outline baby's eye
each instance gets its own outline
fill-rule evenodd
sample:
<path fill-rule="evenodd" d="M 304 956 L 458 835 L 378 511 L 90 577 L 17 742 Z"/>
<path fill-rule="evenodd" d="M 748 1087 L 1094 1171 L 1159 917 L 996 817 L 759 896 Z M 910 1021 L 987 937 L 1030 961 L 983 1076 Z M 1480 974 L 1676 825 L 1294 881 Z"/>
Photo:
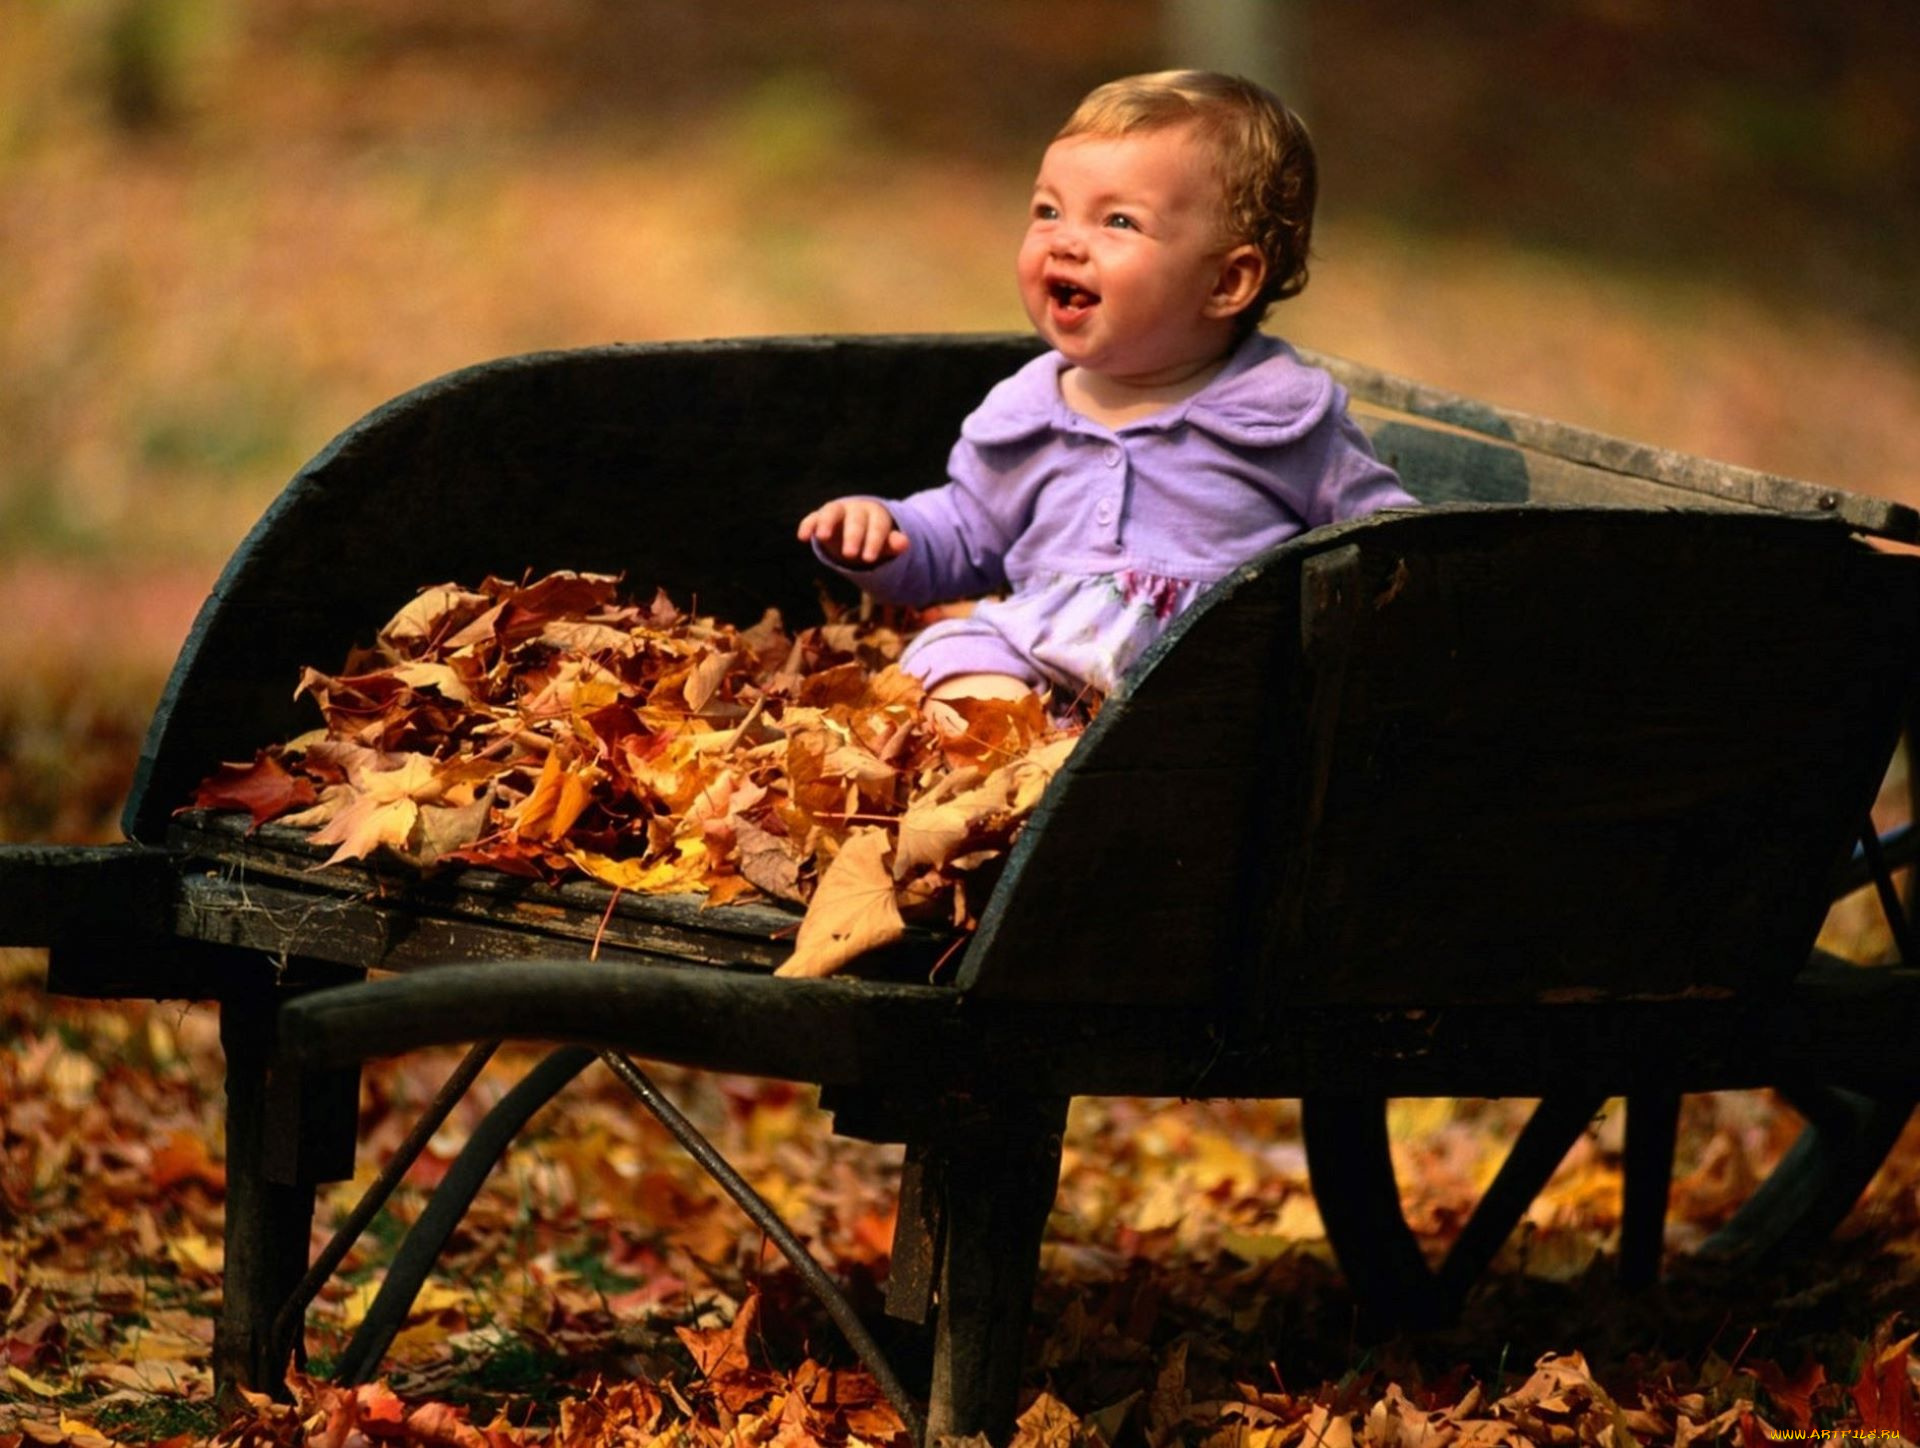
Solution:
<path fill-rule="evenodd" d="M 1032 216 L 1034 220 L 1043 221 L 1050 221 L 1057 220 L 1059 215 L 1058 208 L 1049 203 L 1041 202 L 1035 202 L 1032 209 Z"/>
<path fill-rule="evenodd" d="M 1105 224 L 1111 228 L 1126 230 L 1138 230 L 1138 224 L 1133 218 L 1123 213 L 1113 213 L 1106 218 Z"/>

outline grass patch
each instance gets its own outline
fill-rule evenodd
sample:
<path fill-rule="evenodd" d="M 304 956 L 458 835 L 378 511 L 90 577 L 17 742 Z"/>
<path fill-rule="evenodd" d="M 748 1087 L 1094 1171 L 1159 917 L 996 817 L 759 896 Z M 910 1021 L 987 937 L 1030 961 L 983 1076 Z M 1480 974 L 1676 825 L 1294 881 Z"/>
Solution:
<path fill-rule="evenodd" d="M 158 1442 L 183 1436 L 198 1442 L 207 1439 L 221 1426 L 222 1415 L 212 1400 L 192 1401 L 180 1397 L 161 1394 L 139 1395 L 116 1394 L 111 1401 L 103 1401 L 95 1410 L 80 1409 L 94 1426 L 106 1433 L 132 1441 Z"/>
<path fill-rule="evenodd" d="M 561 1266 L 603 1295 L 611 1296 L 632 1290 L 640 1285 L 640 1279 L 624 1275 L 607 1265 L 607 1241 L 602 1237 L 596 1237 L 559 1255 L 558 1260 Z"/>

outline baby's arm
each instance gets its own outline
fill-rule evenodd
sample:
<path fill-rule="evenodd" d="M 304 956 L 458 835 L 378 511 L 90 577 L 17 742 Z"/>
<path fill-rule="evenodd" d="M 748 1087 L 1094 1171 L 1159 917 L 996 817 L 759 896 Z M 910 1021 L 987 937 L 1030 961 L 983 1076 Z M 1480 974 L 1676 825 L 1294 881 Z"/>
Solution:
<path fill-rule="evenodd" d="M 856 496 L 834 500 L 809 513 L 800 522 L 797 535 L 801 542 L 814 543 L 823 554 L 850 567 L 871 566 L 905 552 L 910 547 L 908 536 L 897 527 L 889 509 L 878 499 Z"/>
<path fill-rule="evenodd" d="M 1308 521 L 1310 527 L 1360 517 L 1382 509 L 1419 507 L 1419 502 L 1405 491 L 1395 471 L 1377 458 L 1365 434 L 1342 408 L 1332 417 L 1333 427 L 1322 435 L 1327 454 L 1319 470 L 1319 481 L 1310 505 Z"/>
<path fill-rule="evenodd" d="M 1006 587 L 1002 560 L 1016 530 L 993 514 L 958 477 L 972 474 L 956 474 L 956 481 L 897 500 L 862 496 L 837 499 L 812 513 L 800 525 L 799 538 L 810 543 L 817 557 L 878 599 L 914 606 L 978 596 Z M 851 509 L 860 517 L 858 547 L 853 545 Z M 1025 506 L 1016 495 L 1007 504 L 1016 510 Z"/>

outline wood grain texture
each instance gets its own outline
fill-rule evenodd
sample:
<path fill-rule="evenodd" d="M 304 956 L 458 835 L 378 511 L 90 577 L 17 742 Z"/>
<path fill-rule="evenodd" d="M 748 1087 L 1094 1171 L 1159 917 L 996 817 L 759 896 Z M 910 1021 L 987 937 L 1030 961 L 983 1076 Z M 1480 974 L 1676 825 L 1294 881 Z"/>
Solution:
<path fill-rule="evenodd" d="M 1906 505 L 1630 441 L 1531 414 L 1474 400 L 1338 357 L 1303 350 L 1303 357 L 1328 370 L 1353 396 L 1386 411 L 1514 443 L 1523 449 L 1626 478 L 1659 484 L 1669 505 L 1701 506 L 1710 502 L 1731 503 L 1774 512 L 1826 514 L 1862 531 L 1902 541 L 1920 538 L 1920 513 Z M 1587 493 L 1568 501 L 1603 502 L 1609 499 Z"/>

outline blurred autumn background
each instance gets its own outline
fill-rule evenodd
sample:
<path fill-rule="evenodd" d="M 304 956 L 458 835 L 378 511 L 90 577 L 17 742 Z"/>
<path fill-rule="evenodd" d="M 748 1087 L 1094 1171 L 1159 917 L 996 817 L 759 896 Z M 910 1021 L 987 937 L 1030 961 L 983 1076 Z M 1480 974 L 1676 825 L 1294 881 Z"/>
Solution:
<path fill-rule="evenodd" d="M 1314 128 L 1324 171 L 1314 284 L 1268 324 L 1304 344 L 1497 402 L 1665 446 L 1920 504 L 1920 16 L 1874 0 L 1688 8 L 1631 0 L 1429 6 L 1152 0 L 762 0 L 683 5 L 597 0 L 0 0 L 0 840 L 110 839 L 139 738 L 173 655 L 226 556 L 299 464 L 370 407 L 442 372 L 500 354 L 603 342 L 788 332 L 1020 329 L 1009 273 L 1032 166 L 1049 133 L 1089 85 L 1123 72 L 1194 62 L 1253 72 L 1284 90 Z M 218 1058 L 206 1012 L 85 1009 L 40 998 L 34 955 L 1 958 L 0 1179 L 0 1431 L 157 1437 L 204 1431 L 206 1308 L 218 1261 Z M 1327 1277 L 1287 1107 L 1157 1110 L 1124 1102 L 1079 1111 L 1050 1290 L 1110 1267 L 1104 1319 L 1052 1317 L 1056 1364 L 1108 1352 L 1162 1390 L 1185 1318 L 1156 1333 L 1143 1300 L 1175 1291 L 1123 1263 L 1228 1256 L 1242 1276 L 1237 1303 L 1192 1318 L 1242 1374 L 1307 1330 Z M 415 1347 L 444 1370 L 463 1334 L 538 1321 L 528 1382 L 561 1382 L 590 1305 L 681 1303 L 683 1326 L 725 1323 L 758 1247 L 612 1098 L 589 1098 L 516 1173 L 465 1246 L 521 1264 L 485 1307 L 447 1288 Z M 849 1270 L 884 1272 L 886 1160 L 819 1141 L 819 1119 L 790 1094 L 695 1079 L 684 1087 Z M 1792 1131 L 1766 1097 L 1690 1103 L 1676 1210 L 1706 1224 Z M 1399 1119 L 1423 1224 L 1436 1231 L 1497 1157 L 1501 1109 L 1442 1103 Z M 1540 1211 L 1533 1265 L 1564 1283 L 1608 1245 L 1619 1140 L 1601 1129 Z M 1844 1347 L 1768 1346 L 1773 1371 L 1847 1382 L 1902 1323 L 1879 1310 L 1899 1283 L 1859 1258 L 1822 1323 Z M 1502 1327 L 1458 1352 L 1519 1382 L 1536 1351 L 1601 1347 L 1527 1321 L 1515 1298 Z M 1723 1322 L 1667 1388 L 1702 1392 L 1698 1423 L 1727 1408 L 1748 1327 Z M 1911 1149 L 1851 1227 L 1882 1249 L 1916 1217 Z M 428 1080 L 398 1072 L 369 1079 L 372 1130 Z M 1866 956 L 1886 949 L 1870 911 L 1849 907 L 1829 934 Z M 1125 1392 L 1071 1379 L 1068 1435 Z M 1683 1350 L 1603 1312 L 1614 1355 Z M 1357 1372 L 1336 1331 L 1309 1373 Z M 1205 1436 L 1167 1398 L 1155 1431 Z M 187 1416 L 139 1416 L 156 1396 Z"/>

